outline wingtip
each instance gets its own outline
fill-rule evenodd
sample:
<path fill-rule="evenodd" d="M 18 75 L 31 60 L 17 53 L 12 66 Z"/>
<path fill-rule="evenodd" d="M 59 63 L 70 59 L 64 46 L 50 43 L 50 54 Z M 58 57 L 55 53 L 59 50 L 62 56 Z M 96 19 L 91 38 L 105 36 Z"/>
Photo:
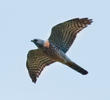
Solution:
<path fill-rule="evenodd" d="M 32 79 L 32 81 L 35 85 L 37 80 L 36 79 Z"/>
<path fill-rule="evenodd" d="M 88 19 L 90 25 L 93 21 L 93 19 Z"/>
<path fill-rule="evenodd" d="M 93 19 L 85 18 L 81 18 L 80 21 L 81 22 L 87 25 L 87 24 L 90 25 L 93 21 Z"/>
<path fill-rule="evenodd" d="M 37 80 L 36 75 L 35 73 L 30 71 L 30 73 L 29 74 L 33 83 L 36 83 Z"/>

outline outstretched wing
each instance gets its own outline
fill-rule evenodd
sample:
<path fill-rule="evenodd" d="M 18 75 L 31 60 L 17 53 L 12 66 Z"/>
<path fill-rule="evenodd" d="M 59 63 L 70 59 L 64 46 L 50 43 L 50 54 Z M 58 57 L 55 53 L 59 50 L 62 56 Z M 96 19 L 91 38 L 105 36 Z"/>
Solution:
<path fill-rule="evenodd" d="M 86 27 L 88 27 L 86 26 L 92 23 L 92 19 L 84 18 L 81 19 L 77 18 L 75 19 L 74 19 L 61 23 L 57 25 L 52 28 L 51 36 L 49 37 L 49 41 L 59 48 L 60 49 L 65 53 L 66 53 L 72 44 L 76 37 L 77 33 Z"/>
<path fill-rule="evenodd" d="M 30 76 L 33 82 L 36 83 L 37 77 L 39 77 L 40 74 L 44 67 L 55 62 L 55 61 L 52 60 L 45 55 L 41 50 L 42 49 L 34 49 L 36 50 L 32 50 L 28 52 L 26 65 Z"/>

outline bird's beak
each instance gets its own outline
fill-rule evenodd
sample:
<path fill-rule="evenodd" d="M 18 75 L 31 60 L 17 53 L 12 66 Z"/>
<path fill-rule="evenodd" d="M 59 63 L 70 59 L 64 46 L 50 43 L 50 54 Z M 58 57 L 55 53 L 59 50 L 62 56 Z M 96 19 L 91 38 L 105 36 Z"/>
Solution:
<path fill-rule="evenodd" d="M 33 40 L 30 41 L 33 42 Z"/>

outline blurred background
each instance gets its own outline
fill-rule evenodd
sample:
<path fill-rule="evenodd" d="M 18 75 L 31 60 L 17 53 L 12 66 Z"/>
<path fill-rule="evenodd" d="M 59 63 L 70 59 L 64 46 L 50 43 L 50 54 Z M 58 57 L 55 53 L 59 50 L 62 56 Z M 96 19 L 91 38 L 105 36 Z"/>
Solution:
<path fill-rule="evenodd" d="M 110 41 L 110 12 L 109 14 L 110 6 L 110 1 L 108 0 L 49 0 L 0 0 L 0 100 L 110 100 L 110 45 L 109 47 Z M 52 27 L 57 24 L 76 17 L 82 18 L 84 17 L 93 18 L 93 23 L 82 31 L 78 35 L 75 41 L 70 49 L 67 54 L 71 59 L 81 66 L 89 71 L 89 75 L 83 76 L 64 65 L 57 63 L 51 65 L 45 68 L 41 74 L 36 84 L 33 84 L 29 76 L 26 68 L 26 64 L 27 54 L 29 50 L 37 48 L 34 44 L 29 41 L 36 38 L 47 40 L 50 35 Z"/>

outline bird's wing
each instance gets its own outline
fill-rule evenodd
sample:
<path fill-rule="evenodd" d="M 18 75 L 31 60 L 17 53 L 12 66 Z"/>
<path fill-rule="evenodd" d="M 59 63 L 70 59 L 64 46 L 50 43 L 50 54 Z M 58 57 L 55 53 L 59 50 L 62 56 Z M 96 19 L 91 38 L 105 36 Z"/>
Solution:
<path fill-rule="evenodd" d="M 54 61 L 49 58 L 39 49 L 34 49 L 36 50 L 32 50 L 28 52 L 26 65 L 30 76 L 33 82 L 35 83 L 37 79 L 37 76 L 38 78 L 40 74 L 44 67 L 55 62 L 56 61 Z"/>
<path fill-rule="evenodd" d="M 86 27 L 88 27 L 86 26 L 92 23 L 92 19 L 84 18 L 78 19 L 80 18 L 76 18 L 76 19 L 69 20 L 65 22 L 59 24 L 53 27 L 52 30 L 51 34 L 49 38 L 49 41 L 54 44 L 54 45 L 60 49 L 65 53 L 66 53 L 72 44 L 76 37 L 77 33 Z"/>

